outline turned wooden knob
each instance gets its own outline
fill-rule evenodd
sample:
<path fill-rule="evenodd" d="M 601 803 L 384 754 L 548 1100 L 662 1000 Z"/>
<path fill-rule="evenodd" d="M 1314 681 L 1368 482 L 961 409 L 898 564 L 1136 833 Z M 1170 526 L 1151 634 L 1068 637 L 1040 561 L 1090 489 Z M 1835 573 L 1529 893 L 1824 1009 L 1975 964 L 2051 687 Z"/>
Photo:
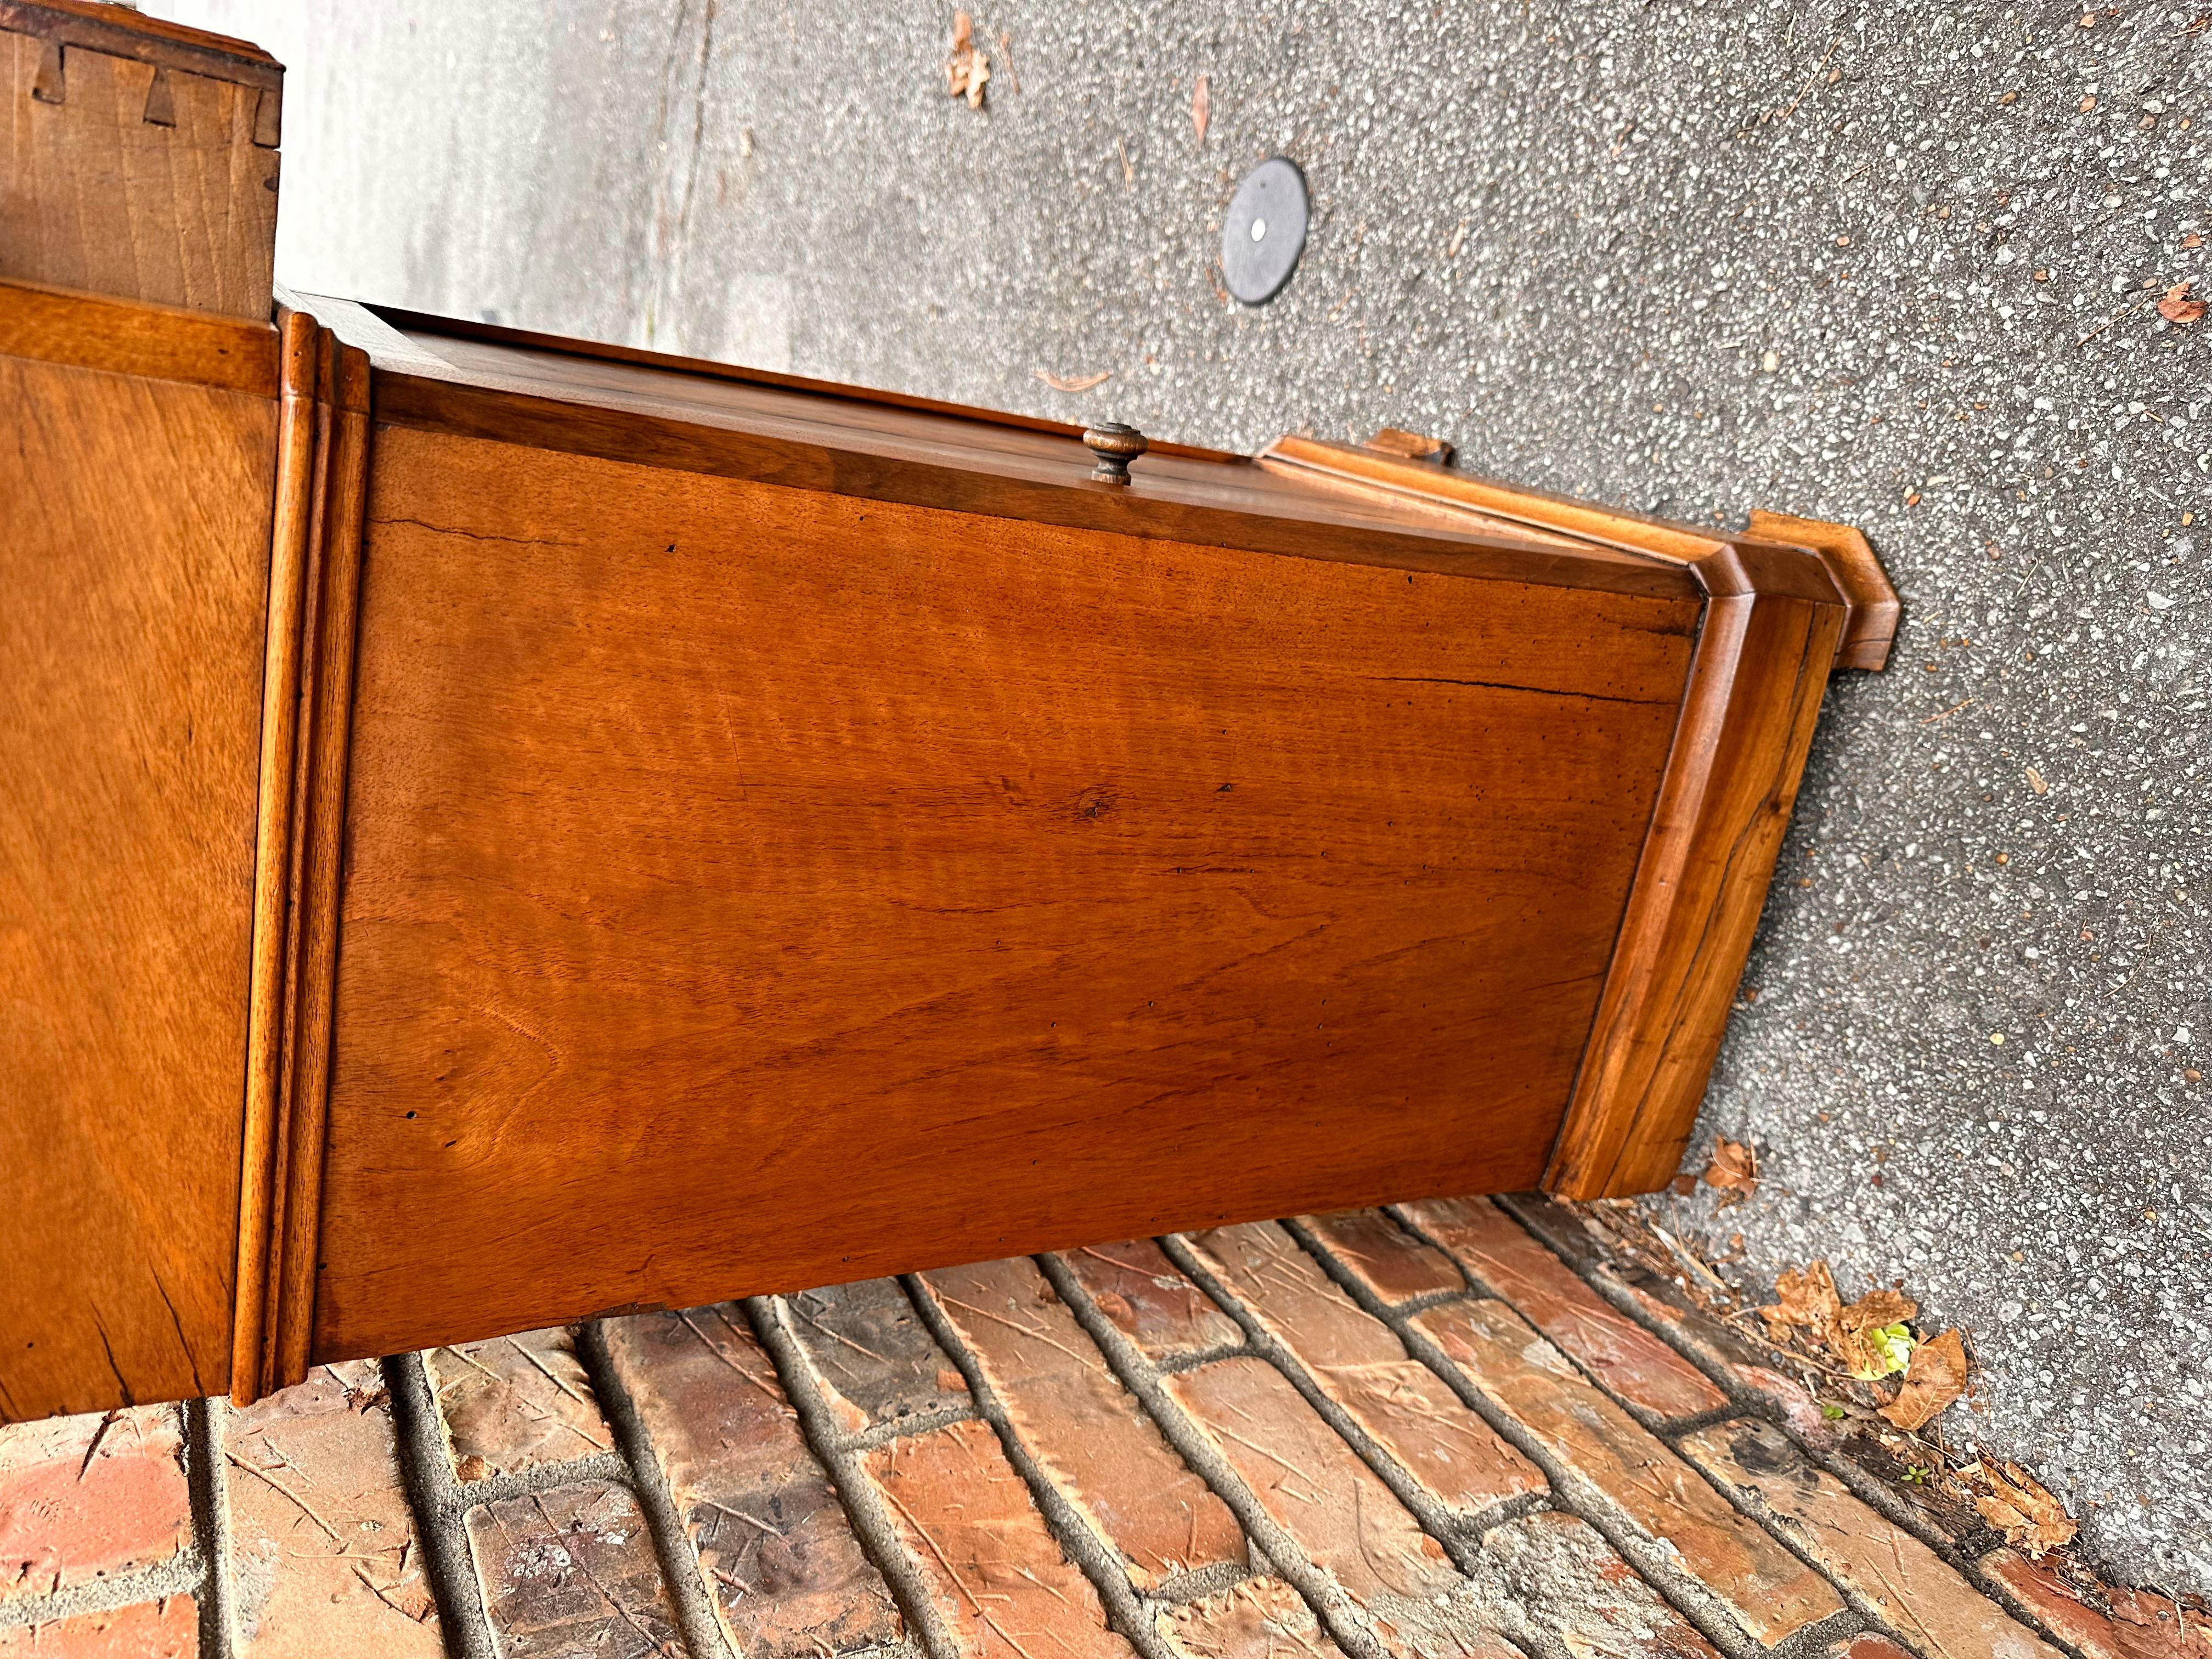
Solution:
<path fill-rule="evenodd" d="M 1148 449 L 1148 441 L 1140 431 L 1124 424 L 1109 422 L 1097 424 L 1085 431 L 1084 442 L 1097 459 L 1091 477 L 1097 481 L 1123 485 L 1130 483 L 1129 465 Z"/>

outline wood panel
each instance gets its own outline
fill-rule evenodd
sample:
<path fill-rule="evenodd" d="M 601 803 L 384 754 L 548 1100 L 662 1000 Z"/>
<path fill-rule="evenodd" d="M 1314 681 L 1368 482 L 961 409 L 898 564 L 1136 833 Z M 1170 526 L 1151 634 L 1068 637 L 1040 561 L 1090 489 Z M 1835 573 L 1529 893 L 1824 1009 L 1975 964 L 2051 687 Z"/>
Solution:
<path fill-rule="evenodd" d="M 672 1304 L 1331 1204 L 1526 1185 L 1543 1172 L 1604 978 L 1676 725 L 1699 601 L 1206 546 L 817 492 L 380 424 L 367 532 L 314 1354 L 388 1352 L 634 1304 Z"/>
<path fill-rule="evenodd" d="M 270 317 L 282 70 L 258 48 L 140 16 L 125 7 L 0 0 L 0 277 L 84 289 L 264 321 Z"/>
<path fill-rule="evenodd" d="M 1397 456 L 1291 437 L 1265 452 L 1262 465 L 1373 493 L 1457 508 L 1477 522 L 1508 521 L 1638 551 L 1690 571 L 1711 596 L 1662 789 L 1576 1087 L 1544 1182 L 1547 1190 L 1571 1198 L 1616 1197 L 1656 1190 L 1676 1173 L 1696 1119 L 1791 811 L 1830 672 L 1839 666 L 1882 667 L 1899 614 L 1895 592 L 1863 537 L 1845 526 L 1754 511 L 1750 538 L 1738 538 L 1502 484 Z"/>
<path fill-rule="evenodd" d="M 0 1167 L 9 1171 L 9 1200 L 0 1213 L 0 1414 L 16 1419 L 215 1391 L 228 1385 L 263 644 L 275 415 L 269 399 L 211 387 L 0 357 L 0 977 L 8 1007 L 0 1031 Z"/>

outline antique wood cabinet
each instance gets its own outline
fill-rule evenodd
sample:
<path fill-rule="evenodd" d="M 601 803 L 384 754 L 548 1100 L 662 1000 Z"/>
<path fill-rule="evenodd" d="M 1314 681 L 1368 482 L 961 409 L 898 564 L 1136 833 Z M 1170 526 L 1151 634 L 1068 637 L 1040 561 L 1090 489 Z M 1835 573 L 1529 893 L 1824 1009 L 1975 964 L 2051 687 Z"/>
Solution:
<path fill-rule="evenodd" d="M 226 1389 L 249 1398 L 325 1359 L 1124 1236 L 1378 1200 L 1539 1186 L 1574 1196 L 1648 1191 L 1674 1174 L 1714 1057 L 1832 669 L 1881 665 L 1896 605 L 1864 542 L 1840 527 L 1757 514 L 1747 536 L 1668 524 L 1487 483 L 1408 451 L 1288 437 L 1251 458 L 1155 444 L 1116 483 L 1073 428 L 270 291 L 279 71 L 252 49 L 91 4 L 0 1 L 9 133 L 0 252 L 0 1414 L 16 1418 Z"/>

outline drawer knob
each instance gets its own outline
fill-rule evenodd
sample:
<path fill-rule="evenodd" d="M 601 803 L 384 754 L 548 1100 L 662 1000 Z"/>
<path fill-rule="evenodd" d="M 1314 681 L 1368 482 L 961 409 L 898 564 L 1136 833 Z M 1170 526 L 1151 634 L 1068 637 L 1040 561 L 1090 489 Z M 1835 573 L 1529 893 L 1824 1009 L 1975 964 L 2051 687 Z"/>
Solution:
<path fill-rule="evenodd" d="M 1140 431 L 1122 423 L 1102 422 L 1087 429 L 1083 435 L 1085 445 L 1097 459 L 1091 477 L 1099 482 L 1123 485 L 1130 483 L 1129 465 L 1148 449 L 1148 441 Z"/>

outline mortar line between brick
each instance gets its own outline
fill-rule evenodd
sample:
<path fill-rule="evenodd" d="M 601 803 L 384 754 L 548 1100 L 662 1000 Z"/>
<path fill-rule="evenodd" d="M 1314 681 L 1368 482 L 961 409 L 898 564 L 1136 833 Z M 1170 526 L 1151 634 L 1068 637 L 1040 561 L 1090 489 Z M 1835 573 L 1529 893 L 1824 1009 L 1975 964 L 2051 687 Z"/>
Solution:
<path fill-rule="evenodd" d="M 1513 1626 L 1495 1631 L 1502 1638 L 1546 1659 L 1565 1659 L 1565 1649 L 1550 1639 L 1528 1616 L 1516 1594 L 1487 1567 L 1480 1539 L 1487 1531 L 1544 1505 L 1552 1495 L 1545 1491 L 1495 1502 L 1472 1516 L 1457 1516 L 1427 1492 L 1385 1447 L 1358 1425 L 1342 1406 L 1326 1394 L 1304 1363 L 1266 1327 L 1244 1300 L 1207 1269 L 1183 1237 L 1173 1234 L 1159 1240 L 1162 1250 L 1245 1331 L 1251 1350 L 1287 1379 L 1329 1428 L 1358 1455 L 1446 1552 L 1454 1567 L 1470 1583 L 1510 1603 Z"/>
<path fill-rule="evenodd" d="M 1060 1548 L 1092 1583 L 1100 1595 L 1109 1622 L 1146 1659 L 1180 1659 L 1159 1635 L 1129 1577 L 1120 1550 L 1096 1533 L 1047 1474 L 1013 1427 L 1004 1406 L 985 1377 L 979 1362 L 938 1303 L 934 1293 L 920 1275 L 906 1275 L 902 1280 L 922 1321 L 965 1379 L 982 1419 L 995 1431 L 1009 1462 L 1029 1486 L 1034 1503 Z"/>
<path fill-rule="evenodd" d="M 45 1624 L 51 1621 L 198 1593 L 205 1569 L 202 1553 L 196 1540 L 165 1561 L 128 1572 L 97 1578 L 44 1595 L 24 1595 L 0 1600 L 0 1631 Z"/>
<path fill-rule="evenodd" d="M 1378 1638 L 1366 1627 L 1348 1595 L 1263 1509 L 1247 1486 L 1168 1393 L 1162 1375 L 1103 1313 L 1074 1275 L 1055 1256 L 1042 1255 L 1034 1259 L 1054 1289 L 1096 1343 L 1118 1379 L 1129 1389 L 1187 1465 L 1206 1481 L 1267 1558 L 1274 1575 L 1292 1585 L 1348 1659 L 1390 1659 Z"/>
<path fill-rule="evenodd" d="M 460 1514 L 480 1505 L 549 1492 L 562 1487 L 588 1481 L 605 1482 L 635 1489 L 629 1465 L 615 1451 L 538 1466 L 518 1473 L 495 1474 L 468 1482 L 455 1481 L 456 1503 Z"/>
<path fill-rule="evenodd" d="M 1482 1533 L 1533 1506 L 1528 1498 L 1499 1500 L 1471 1516 L 1458 1516 L 1431 1495 L 1392 1454 L 1352 1419 L 1349 1412 L 1327 1393 L 1303 1360 L 1267 1327 L 1244 1301 L 1205 1265 L 1183 1237 L 1171 1234 L 1159 1241 L 1164 1252 L 1235 1321 L 1245 1333 L 1250 1351 L 1273 1365 L 1300 1393 L 1328 1427 L 1349 1445 L 1428 1532 L 1448 1548 L 1462 1573 L 1473 1577 L 1465 1558 L 1479 1553 L 1475 1545 Z"/>
<path fill-rule="evenodd" d="M 1796 1639 L 1796 1635 L 1771 1649 L 1741 1629 L 1713 1592 L 1667 1559 L 1667 1552 L 1643 1538 L 1640 1528 L 1590 1481 L 1553 1454 L 1492 1401 L 1486 1390 L 1455 1364 L 1430 1338 L 1348 1276 L 1339 1282 L 1355 1303 L 1390 1328 L 1411 1353 L 1437 1374 L 1465 1403 L 1540 1468 L 1550 1482 L 1557 1506 L 1582 1518 L 1597 1530 L 1664 1601 L 1670 1604 L 1730 1659 L 1771 1659 Z M 1414 1228 L 1413 1236 L 1437 1249 L 1435 1241 Z M 1696 1466 L 1681 1461 L 1699 1479 L 1708 1479 Z M 1812 1627 L 1819 1629 L 1835 1621 L 1832 1615 Z M 1723 1492 L 1723 1501 L 1735 1508 Z"/>
<path fill-rule="evenodd" d="M 882 1575 L 905 1617 L 911 1641 L 917 1638 L 928 1659 L 963 1659 L 957 1644 L 945 1626 L 918 1565 L 906 1549 L 896 1524 L 860 1464 L 860 1457 L 845 1443 L 821 1387 L 782 1319 L 777 1298 L 756 1297 L 741 1303 L 753 1332 L 773 1362 L 810 1449 L 827 1470 L 857 1540 Z"/>
<path fill-rule="evenodd" d="M 192 1401 L 185 1407 L 188 1484 L 191 1498 L 195 1532 L 204 1570 L 198 1603 L 199 1659 L 230 1659 L 237 1640 L 237 1614 L 223 1447 L 228 1413 L 227 1401 L 216 1398 Z"/>
<path fill-rule="evenodd" d="M 1960 1572 L 1975 1589 L 2027 1627 L 2077 1659 L 2087 1657 L 2045 1623 L 2005 1587 L 1983 1571 L 1978 1561 L 1942 1527 L 1848 1457 L 1804 1438 L 1765 1400 L 1745 1389 L 1681 1334 L 1649 1316 L 1628 1285 L 1613 1275 L 1593 1273 L 1559 1248 L 1532 1220 L 1511 1194 L 1497 1199 L 1498 1207 L 1611 1306 L 1680 1355 L 1729 1396 L 1738 1414 L 1753 1416 L 1781 1431 L 1818 1467 L 1830 1474 L 1869 1506 L 1922 1541 Z M 1679 1450 L 1680 1439 L 1729 1417 L 1723 1412 L 1671 1425 L 1662 1437 Z M 1761 1516 L 1753 1515 L 1765 1530 L 1802 1558 L 1803 1554 Z M 1389 1212 L 1414 1234 L 1434 1244 L 1419 1227 L 1393 1207 Z M 1601 1263 L 1608 1261 L 1607 1253 L 1594 1239 L 1590 1255 Z"/>
<path fill-rule="evenodd" d="M 455 1480 L 434 1396 L 422 1354 L 410 1353 L 384 1358 L 382 1368 L 391 1403 L 402 1476 L 423 1553 L 425 1571 L 438 1611 L 448 1654 L 455 1659 L 498 1659 L 464 1520 L 467 1505 Z"/>
<path fill-rule="evenodd" d="M 592 1320 L 575 1328 L 574 1347 L 612 1434 L 617 1451 L 629 1468 L 629 1486 L 642 1511 L 659 1557 L 663 1582 L 672 1601 L 681 1635 L 694 1659 L 739 1659 L 723 1629 L 695 1543 L 678 1510 L 635 1402 L 607 1354 L 603 1322 Z"/>

